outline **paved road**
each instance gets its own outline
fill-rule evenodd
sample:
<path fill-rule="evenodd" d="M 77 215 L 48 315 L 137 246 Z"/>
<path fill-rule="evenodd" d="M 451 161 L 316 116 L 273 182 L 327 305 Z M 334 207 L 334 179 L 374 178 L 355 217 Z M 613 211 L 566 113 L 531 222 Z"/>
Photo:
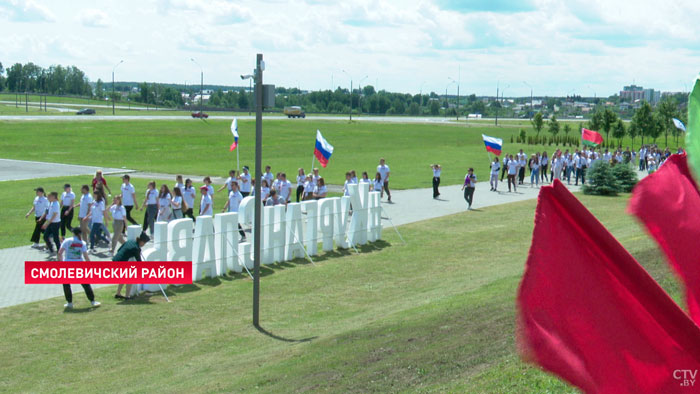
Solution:
<path fill-rule="evenodd" d="M 94 175 L 98 169 L 102 169 L 104 174 L 126 173 L 133 171 L 127 169 L 105 168 L 78 165 L 62 164 L 42 162 L 5 159 L 0 159 L 0 181 L 20 180 L 41 178 L 67 176 L 88 175 Z"/>

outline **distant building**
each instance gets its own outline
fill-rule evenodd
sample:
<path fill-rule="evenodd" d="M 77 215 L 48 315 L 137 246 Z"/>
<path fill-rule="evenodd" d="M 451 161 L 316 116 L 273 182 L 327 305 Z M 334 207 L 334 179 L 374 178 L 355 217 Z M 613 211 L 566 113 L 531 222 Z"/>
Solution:
<path fill-rule="evenodd" d="M 646 101 L 652 105 L 656 105 L 660 100 L 661 92 L 653 89 L 645 89 L 641 86 L 633 85 L 624 86 L 622 91 L 619 92 L 620 100 L 625 102 L 634 103 L 640 101 Z"/>

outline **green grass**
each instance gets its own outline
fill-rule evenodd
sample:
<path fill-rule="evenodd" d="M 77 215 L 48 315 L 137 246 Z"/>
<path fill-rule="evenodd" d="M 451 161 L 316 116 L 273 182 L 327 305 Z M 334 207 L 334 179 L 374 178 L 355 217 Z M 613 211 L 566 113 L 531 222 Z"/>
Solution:
<path fill-rule="evenodd" d="M 367 171 L 372 178 L 380 157 L 385 157 L 391 168 L 391 186 L 398 189 L 431 187 L 432 173 L 428 165 L 436 162 L 443 165 L 442 184 L 460 184 L 468 167 L 474 167 L 481 180 L 488 179 L 489 156 L 485 150 L 481 135 L 483 133 L 504 139 L 504 151 L 515 153 L 521 147 L 530 153 L 545 150 L 553 153 L 555 146 L 530 146 L 510 143 L 510 137 L 518 132 L 517 127 L 467 126 L 460 124 L 407 124 L 360 122 L 285 119 L 264 121 L 263 164 L 270 164 L 274 172 L 284 171 L 293 179 L 299 167 L 303 167 L 308 171 L 312 159 L 316 130 L 319 129 L 335 149 L 329 164 L 321 173 L 329 184 L 342 184 L 346 170 Z M 194 119 L 186 121 L 182 120 L 50 122 L 0 121 L 4 149 L 0 154 L 4 158 L 46 161 L 132 169 L 173 174 L 177 173 L 225 176 L 236 164 L 236 154 L 228 150 L 232 137 L 229 129 L 230 121 L 220 120 L 204 121 Z M 252 165 L 254 161 L 254 121 L 240 120 L 239 124 L 241 165 Z M 42 140 L 41 144 L 27 144 L 27 140 Z"/>
<path fill-rule="evenodd" d="M 169 290 L 173 301 L 167 304 L 158 294 L 129 305 L 118 305 L 112 297 L 114 286 L 96 291 L 104 306 L 96 310 L 86 310 L 84 295 L 75 295 L 77 313 L 62 313 L 62 298 L 0 309 L 0 347 L 6 355 L 0 364 L 0 391 L 105 392 L 123 391 L 144 392 L 229 392 L 233 391 L 290 392 L 326 391 L 359 393 L 412 391 L 435 392 L 572 392 L 570 386 L 518 360 L 514 342 L 514 298 L 530 241 L 535 200 L 492 207 L 399 227 L 408 244 L 402 246 L 393 232 L 385 228 L 385 241 L 364 247 L 361 254 L 340 250 L 317 257 L 315 267 L 302 260 L 264 267 L 261 283 L 261 324 L 271 335 L 264 335 L 252 328 L 250 315 L 252 283 L 246 276 L 224 277 Z M 613 198 L 580 196 L 583 202 L 678 301 L 679 289 L 656 247 L 631 217 L 623 213 L 629 196 Z"/>

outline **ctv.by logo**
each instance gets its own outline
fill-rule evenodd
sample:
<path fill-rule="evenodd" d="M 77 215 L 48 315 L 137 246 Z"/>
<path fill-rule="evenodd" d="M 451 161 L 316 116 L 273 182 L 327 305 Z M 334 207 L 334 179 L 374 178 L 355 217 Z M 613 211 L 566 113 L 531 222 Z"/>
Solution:
<path fill-rule="evenodd" d="M 685 387 L 693 387 L 696 381 L 697 374 L 698 370 L 686 370 L 678 369 L 673 371 L 673 378 L 680 381 L 680 386 Z"/>

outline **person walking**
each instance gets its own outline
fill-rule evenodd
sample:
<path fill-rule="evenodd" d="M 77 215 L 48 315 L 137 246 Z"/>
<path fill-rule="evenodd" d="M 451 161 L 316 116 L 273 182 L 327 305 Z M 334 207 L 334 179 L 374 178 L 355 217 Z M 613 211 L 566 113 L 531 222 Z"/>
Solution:
<path fill-rule="evenodd" d="M 125 241 L 123 235 L 125 226 L 126 218 L 126 210 L 122 203 L 122 196 L 118 195 L 113 198 L 113 203 L 110 207 L 109 210 L 112 216 L 113 222 L 113 229 L 114 233 L 112 239 L 110 252 L 110 256 L 113 255 L 116 248 L 117 243 L 124 243 Z"/>
<path fill-rule="evenodd" d="M 240 203 L 242 202 L 243 197 L 239 190 L 237 182 L 232 182 L 232 190 L 229 194 L 229 197 L 222 211 L 223 212 L 239 212 Z M 246 238 L 245 232 L 239 222 L 238 226 L 240 237 L 241 235 L 240 241 L 245 242 Z"/>
<path fill-rule="evenodd" d="M 536 155 L 532 155 L 531 159 L 530 160 L 530 169 L 531 173 L 530 175 L 531 187 L 534 187 L 535 185 L 539 187 L 539 176 L 540 164 L 539 159 Z"/>
<path fill-rule="evenodd" d="M 543 181 L 545 181 L 549 182 L 550 177 L 548 175 L 548 169 L 550 164 L 548 155 L 546 151 L 543 151 L 540 159 L 538 165 L 539 163 L 540 169 L 540 176 Z"/>
<path fill-rule="evenodd" d="M 517 156 L 519 169 L 518 177 L 519 179 L 519 185 L 524 185 L 525 171 L 527 164 L 527 156 L 523 151 L 521 148 L 520 151 Z"/>
<path fill-rule="evenodd" d="M 184 192 L 185 184 L 184 184 L 182 175 L 176 175 L 176 182 L 173 189 L 179 188 L 181 191 L 182 194 Z M 233 172 L 235 176 L 235 171 L 233 171 Z"/>
<path fill-rule="evenodd" d="M 392 203 L 391 198 L 391 194 L 389 188 L 389 182 L 390 170 L 389 166 L 385 164 L 385 159 L 381 157 L 379 164 L 377 168 L 377 172 L 381 175 L 381 179 L 383 184 L 381 193 L 380 198 L 384 198 L 383 197 L 385 191 L 388 197 L 388 202 Z"/>
<path fill-rule="evenodd" d="M 180 219 L 184 217 L 183 213 L 184 201 L 183 202 L 182 188 L 176 187 L 172 189 L 174 195 L 171 201 L 172 211 L 172 219 Z"/>
<path fill-rule="evenodd" d="M 157 221 L 169 222 L 171 215 L 171 204 L 172 196 L 168 187 L 166 184 L 162 184 L 160 189 L 157 203 L 158 205 L 158 210 Z"/>
<path fill-rule="evenodd" d="M 468 210 L 470 210 L 473 202 L 473 195 L 475 190 L 475 186 L 477 179 L 475 174 L 474 176 L 474 172 L 473 168 L 469 168 L 463 184 L 462 189 L 464 192 L 464 197 L 468 205 Z"/>
<path fill-rule="evenodd" d="M 49 201 L 44 195 L 44 188 L 40 187 L 34 189 L 35 195 L 32 207 L 25 216 L 27 219 L 33 212 L 35 223 L 34 230 L 30 239 L 32 243 L 32 248 L 36 249 L 40 248 L 39 241 L 43 232 L 43 224 L 44 226 L 46 212 L 49 206 Z"/>
<path fill-rule="evenodd" d="M 513 155 L 505 154 L 502 161 L 502 168 L 500 177 L 500 181 L 503 182 L 504 177 L 507 173 L 508 162 L 510 161 L 510 157 Z"/>
<path fill-rule="evenodd" d="M 497 191 L 498 178 L 500 167 L 500 161 L 498 157 L 494 157 L 494 159 L 490 166 L 490 184 L 491 188 L 490 191 Z"/>
<path fill-rule="evenodd" d="M 69 262 L 76 261 L 90 261 L 87 251 L 87 247 L 86 242 L 81 239 L 82 233 L 80 227 L 76 227 L 72 229 L 73 236 L 64 240 L 58 250 L 57 260 L 60 262 L 63 261 Z M 63 305 L 65 309 L 73 309 L 73 301 L 71 285 L 69 284 L 63 284 L 64 295 L 67 303 Z M 90 302 L 92 307 L 98 307 L 102 304 L 95 300 L 95 296 L 90 284 L 81 284 L 87 297 Z"/>
<path fill-rule="evenodd" d="M 431 164 L 431 168 L 433 172 L 432 184 L 433 188 L 433 199 L 437 199 L 440 195 L 439 191 L 439 187 L 441 178 L 441 165 L 437 164 Z"/>
<path fill-rule="evenodd" d="M 304 185 L 306 180 L 306 177 L 305 172 L 303 168 L 299 168 L 298 170 L 298 174 L 296 178 L 297 182 L 296 191 L 296 202 L 300 202 L 301 199 L 303 199 L 304 189 L 305 189 Z"/>
<path fill-rule="evenodd" d="M 154 180 L 148 183 L 144 201 L 141 207 L 141 211 L 146 208 L 144 215 L 144 222 L 142 228 L 143 233 L 148 230 L 153 237 L 154 229 L 154 223 L 156 219 L 158 212 L 158 192 L 156 189 L 156 184 Z"/>
<path fill-rule="evenodd" d="M 142 261 L 141 252 L 141 248 L 151 239 L 143 231 L 136 240 L 128 240 L 123 244 L 120 247 L 112 259 L 115 262 L 129 262 L 132 258 L 137 261 Z M 126 284 L 126 296 L 121 295 L 121 291 L 125 284 L 119 284 L 114 298 L 116 299 L 131 300 L 131 294 L 132 284 Z"/>
<path fill-rule="evenodd" d="M 79 202 L 76 206 L 77 208 L 79 205 L 79 214 L 78 216 L 81 233 L 81 237 L 83 241 L 87 242 L 89 238 L 90 230 L 90 223 L 84 219 L 89 215 L 93 199 L 90 193 L 90 189 L 88 185 L 82 185 L 81 190 L 81 198 Z"/>
<path fill-rule="evenodd" d="M 45 221 L 41 228 L 44 230 L 44 238 L 49 254 L 59 250 L 61 243 L 59 236 L 59 232 L 61 224 L 61 209 L 58 200 L 58 192 L 50 192 L 48 197 L 49 205 L 45 217 Z M 51 239 L 52 237 L 56 248 L 55 251 L 51 243 Z"/>
<path fill-rule="evenodd" d="M 104 234 L 104 222 L 107 221 L 107 216 L 104 198 L 103 194 L 95 191 L 89 214 L 82 220 L 91 222 L 90 241 L 90 248 L 93 253 L 96 251 L 95 246 L 97 241 L 102 240 L 109 243 L 109 239 Z"/>
<path fill-rule="evenodd" d="M 252 189 L 251 176 L 249 173 L 249 169 L 246 165 L 243 168 L 243 173 L 239 176 L 239 182 L 240 192 L 244 198 L 250 195 Z"/>
<path fill-rule="evenodd" d="M 103 172 L 101 170 L 97 170 L 95 176 L 92 181 L 92 188 L 94 193 L 98 188 L 103 188 L 107 190 L 110 195 L 111 195 L 111 190 L 108 185 L 106 180 L 103 176 Z"/>
<path fill-rule="evenodd" d="M 291 194 L 292 186 L 291 182 L 287 180 L 286 172 L 285 174 L 284 172 L 280 174 L 280 180 L 278 183 L 278 191 L 279 197 L 284 205 L 288 204 L 291 198 Z"/>
<path fill-rule="evenodd" d="M 66 234 L 66 230 L 71 231 L 72 227 L 72 222 L 74 214 L 73 208 L 75 204 L 75 194 L 72 190 L 70 184 L 64 184 L 64 191 L 61 196 L 61 211 L 60 215 L 61 219 L 61 224 L 60 228 L 61 234 L 61 242 L 65 239 Z"/>
<path fill-rule="evenodd" d="M 227 189 L 227 194 L 231 192 L 231 182 L 236 181 L 237 181 L 236 171 L 234 170 L 229 170 L 229 175 L 224 184 L 217 190 L 215 191 L 219 192 L 223 190 L 223 189 Z"/>
<path fill-rule="evenodd" d="M 192 184 L 192 180 L 188 178 L 185 182 L 185 186 L 183 192 L 183 200 L 184 204 L 183 209 L 183 217 L 188 217 L 194 220 L 193 211 L 195 198 L 197 193 L 195 189 Z"/>
<path fill-rule="evenodd" d="M 514 159 L 513 155 L 510 155 L 507 166 L 508 176 L 508 188 L 511 193 L 511 183 L 512 185 L 512 191 L 517 193 L 516 182 L 516 176 L 519 171 L 519 161 Z"/>
<path fill-rule="evenodd" d="M 213 204 L 206 185 L 200 187 L 201 196 L 199 215 L 200 216 L 204 215 L 213 216 Z"/>
<path fill-rule="evenodd" d="M 121 186 L 122 205 L 125 209 L 126 213 L 125 217 L 128 222 L 134 225 L 139 225 L 131 216 L 131 212 L 134 208 L 138 210 L 138 205 L 136 201 L 136 194 L 134 186 L 130 182 L 130 176 L 126 173 L 122 178 L 123 182 Z"/>

